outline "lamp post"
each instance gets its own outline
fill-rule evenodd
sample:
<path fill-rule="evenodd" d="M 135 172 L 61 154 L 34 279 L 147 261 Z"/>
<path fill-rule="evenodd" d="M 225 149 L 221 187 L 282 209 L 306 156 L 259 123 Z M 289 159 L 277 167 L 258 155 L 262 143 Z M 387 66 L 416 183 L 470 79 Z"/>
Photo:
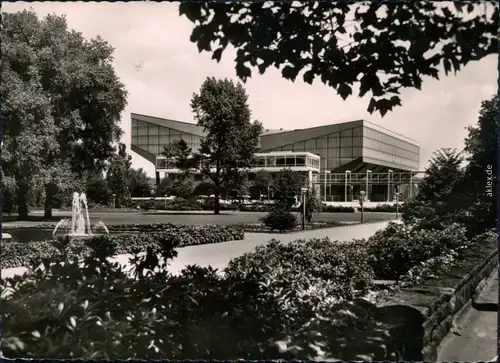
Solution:
<path fill-rule="evenodd" d="M 390 202 L 390 187 L 391 179 L 391 175 L 393 171 L 394 170 L 388 170 L 388 187 L 387 202 Z"/>
<path fill-rule="evenodd" d="M 302 200 L 303 209 L 302 214 L 302 230 L 305 230 L 305 226 L 306 208 L 306 194 L 308 190 L 308 188 L 301 188 Z"/>
<path fill-rule="evenodd" d="M 360 200 L 359 198 L 361 209 L 361 223 L 364 223 L 364 199 L 365 193 L 364 191 L 360 191 Z"/>
<path fill-rule="evenodd" d="M 112 194 L 113 198 L 113 209 L 117 208 L 116 207 L 116 198 L 115 200 L 116 194 L 114 193 Z"/>
<path fill-rule="evenodd" d="M 369 200 L 369 177 L 372 172 L 371 170 L 367 170 L 366 173 L 366 188 L 365 186 L 366 198 L 368 202 Z"/>
<path fill-rule="evenodd" d="M 347 202 L 347 184 L 348 186 L 347 179 L 348 175 L 350 175 L 351 171 L 347 170 L 345 172 L 345 202 Z"/>

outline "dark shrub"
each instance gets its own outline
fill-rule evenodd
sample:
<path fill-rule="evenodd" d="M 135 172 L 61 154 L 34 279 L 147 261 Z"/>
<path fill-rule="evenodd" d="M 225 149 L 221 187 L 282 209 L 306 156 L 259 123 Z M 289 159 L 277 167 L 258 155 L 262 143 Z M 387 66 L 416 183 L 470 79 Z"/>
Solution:
<path fill-rule="evenodd" d="M 288 300 L 287 307 L 283 306 L 282 313 L 290 317 L 299 311 L 302 316 L 311 315 L 319 309 L 364 294 L 371 284 L 373 273 L 368 263 L 368 256 L 365 249 L 361 247 L 365 241 L 357 241 L 349 243 L 332 242 L 328 239 L 312 239 L 310 240 L 298 240 L 284 244 L 274 240 L 264 246 L 258 246 L 254 251 L 232 259 L 226 268 L 225 273 L 229 276 L 244 278 L 251 274 L 255 274 L 267 288 L 269 292 L 281 298 L 283 303 Z"/>
<path fill-rule="evenodd" d="M 386 204 L 381 204 L 383 205 L 378 205 L 374 207 L 365 207 L 363 208 L 365 212 L 379 212 L 396 213 L 396 211 L 402 212 L 404 205 L 399 205 L 399 208 L 396 207 L 396 205 Z M 361 207 L 359 207 L 357 211 L 361 211 Z"/>
<path fill-rule="evenodd" d="M 398 279 L 416 265 L 431 258 L 443 255 L 451 250 L 456 250 L 469 243 L 465 234 L 465 229 L 459 225 L 451 225 L 442 230 L 417 230 L 402 224 L 390 223 L 386 229 L 379 231 L 373 236 L 368 239 L 367 247 L 371 265 L 377 278 L 382 279 Z"/>
<path fill-rule="evenodd" d="M 297 225 L 297 219 L 286 207 L 282 206 L 276 206 L 264 217 L 260 219 L 264 225 L 272 230 L 277 230 L 282 232 L 294 229 Z"/>
<path fill-rule="evenodd" d="M 162 202 L 165 204 L 160 208 L 166 210 L 183 211 L 198 211 L 202 210 L 202 208 L 199 203 L 195 199 L 191 199 L 175 198 L 175 199 L 167 201 L 168 202 Z"/>
<path fill-rule="evenodd" d="M 336 206 L 328 205 L 324 203 L 322 203 L 321 211 L 323 212 L 336 213 L 353 213 L 355 212 L 355 208 L 346 206 Z"/>

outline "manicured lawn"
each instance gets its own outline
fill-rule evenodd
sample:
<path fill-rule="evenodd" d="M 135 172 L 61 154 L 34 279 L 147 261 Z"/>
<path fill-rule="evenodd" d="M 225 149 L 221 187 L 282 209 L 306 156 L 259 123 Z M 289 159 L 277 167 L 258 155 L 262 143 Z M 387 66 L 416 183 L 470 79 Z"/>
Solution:
<path fill-rule="evenodd" d="M 192 225 L 217 224 L 223 225 L 240 223 L 249 224 L 258 223 L 260 218 L 267 214 L 264 212 L 239 212 L 225 211 L 220 215 L 214 215 L 210 212 L 97 212 L 89 211 L 90 219 L 103 221 L 106 225 L 123 224 L 169 223 Z M 360 213 L 321 213 L 313 217 L 313 221 L 360 221 Z M 16 216 L 3 216 L 3 223 L 4 227 L 15 226 L 13 225 L 27 226 L 45 222 L 42 214 L 33 213 L 29 221 L 16 222 Z M 393 219 L 395 215 L 394 213 L 383 213 L 374 212 L 370 213 L 365 213 L 365 222 L 375 222 Z M 70 217 L 70 212 L 54 212 L 54 216 L 50 222 L 57 223 L 62 217 Z"/>

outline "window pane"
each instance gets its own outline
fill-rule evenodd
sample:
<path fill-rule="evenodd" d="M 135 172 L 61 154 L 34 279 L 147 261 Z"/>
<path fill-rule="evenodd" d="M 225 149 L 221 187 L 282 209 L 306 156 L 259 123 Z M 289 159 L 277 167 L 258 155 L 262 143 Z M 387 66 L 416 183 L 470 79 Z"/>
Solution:
<path fill-rule="evenodd" d="M 336 157 L 335 158 L 340 156 L 339 152 L 339 148 L 329 148 L 328 151 L 328 158 L 332 158 Z"/>
<path fill-rule="evenodd" d="M 137 120 L 136 119 L 132 119 L 132 127 L 134 127 L 132 128 L 137 127 Z"/>
<path fill-rule="evenodd" d="M 348 137 L 352 137 L 353 133 L 352 134 L 352 129 L 349 129 L 341 131 L 341 138 Z"/>
<path fill-rule="evenodd" d="M 286 166 L 295 166 L 295 157 L 287 157 L 286 160 Z"/>
<path fill-rule="evenodd" d="M 132 135 L 132 139 L 131 142 L 133 145 L 137 145 L 138 143 L 138 136 L 136 135 Z"/>
<path fill-rule="evenodd" d="M 170 130 L 168 128 L 164 127 L 159 127 L 159 134 L 162 135 L 166 135 L 168 136 L 170 132 Z"/>
<path fill-rule="evenodd" d="M 257 158 L 257 165 L 260 166 L 264 167 L 265 165 L 265 161 L 264 157 L 261 157 Z"/>
<path fill-rule="evenodd" d="M 150 125 L 149 128 L 149 135 L 158 135 L 158 126 L 154 125 Z"/>
<path fill-rule="evenodd" d="M 341 147 L 351 147 L 352 145 L 352 137 L 343 137 L 340 139 L 341 143 Z"/>
<path fill-rule="evenodd" d="M 277 167 L 284 166 L 285 166 L 285 158 L 281 157 L 277 157 L 276 160 L 276 165 Z"/>
<path fill-rule="evenodd" d="M 305 163 L 305 157 L 301 156 L 297 156 L 299 157 L 296 157 L 296 165 L 299 166 L 303 166 L 307 165 Z"/>
<path fill-rule="evenodd" d="M 160 136 L 156 135 L 151 135 L 150 134 L 148 143 L 151 144 L 158 144 L 158 137 Z"/>
<path fill-rule="evenodd" d="M 355 147 L 353 150 L 353 157 L 360 158 L 358 157 L 362 157 L 362 148 L 360 147 Z"/>
<path fill-rule="evenodd" d="M 310 150 L 315 149 L 316 149 L 316 139 L 311 139 L 313 140 L 306 140 L 305 143 L 305 150 L 311 152 Z"/>
<path fill-rule="evenodd" d="M 266 166 L 269 167 L 275 167 L 276 165 L 276 161 L 274 156 L 268 156 L 270 157 L 266 157 Z"/>
<path fill-rule="evenodd" d="M 294 146 L 295 151 L 305 151 L 305 147 L 304 142 L 298 142 L 300 143 L 295 143 Z"/>
<path fill-rule="evenodd" d="M 338 158 L 329 158 L 327 163 L 327 167 L 328 169 L 332 169 L 336 168 L 340 165 L 339 160 Z"/>
<path fill-rule="evenodd" d="M 361 127 L 355 127 L 357 128 L 353 129 L 353 136 L 362 136 L 363 134 L 363 128 Z"/>
<path fill-rule="evenodd" d="M 157 144 L 150 144 L 148 147 L 148 151 L 151 153 L 156 155 L 159 154 L 159 148 Z"/>
<path fill-rule="evenodd" d="M 170 143 L 174 143 L 175 141 L 179 141 L 181 139 L 180 134 L 174 135 L 171 134 L 170 137 Z"/>
<path fill-rule="evenodd" d="M 141 145 L 147 145 L 148 143 L 148 136 L 139 136 L 138 139 L 138 144 Z"/>
<path fill-rule="evenodd" d="M 358 137 L 354 137 L 353 140 L 353 146 L 357 147 L 357 146 L 361 147 L 363 142 L 363 138 L 359 136 Z"/>
<path fill-rule="evenodd" d="M 159 144 L 163 147 L 164 145 L 168 145 L 170 141 L 169 140 L 169 136 L 165 136 L 161 135 L 159 137 Z"/>
<path fill-rule="evenodd" d="M 321 169 L 327 169 L 327 160 L 326 158 L 322 158 L 320 162 L 320 165 Z"/>
<path fill-rule="evenodd" d="M 334 147 L 338 147 L 340 143 L 340 140 L 338 132 L 337 134 L 333 134 L 328 137 L 328 146 L 329 148 Z"/>
<path fill-rule="evenodd" d="M 146 127 L 139 127 L 138 130 L 138 134 L 139 136 L 148 135 L 148 128 Z"/>
<path fill-rule="evenodd" d="M 328 138 L 325 136 L 322 137 L 317 139 L 317 148 L 322 149 L 327 148 L 328 146 Z"/>
<path fill-rule="evenodd" d="M 293 149 L 293 145 L 286 145 L 282 147 L 282 150 L 285 151 L 292 151 Z"/>

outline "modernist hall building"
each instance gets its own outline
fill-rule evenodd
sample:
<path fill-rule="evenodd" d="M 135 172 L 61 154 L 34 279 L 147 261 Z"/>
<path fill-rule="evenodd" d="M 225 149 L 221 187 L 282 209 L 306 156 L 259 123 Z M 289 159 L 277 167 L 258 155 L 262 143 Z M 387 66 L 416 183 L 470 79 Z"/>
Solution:
<path fill-rule="evenodd" d="M 397 190 L 402 199 L 413 196 L 422 173 L 419 169 L 420 148 L 417 142 L 364 120 L 357 120 L 310 128 L 291 130 L 266 130 L 260 138 L 260 149 L 257 157 L 257 166 L 249 171 L 249 180 L 260 170 L 275 172 L 287 168 L 306 174 L 309 186 L 314 186 L 324 201 L 351 201 L 359 196 L 359 191 L 365 191 L 369 201 L 394 201 Z M 180 172 L 161 154 L 163 146 L 182 139 L 194 150 L 198 149 L 205 135 L 203 129 L 195 124 L 131 113 L 132 136 L 131 149 L 154 165 L 156 170 L 156 180 L 158 184 L 161 176 L 165 177 Z M 194 173 L 194 180 L 200 180 L 200 176 Z"/>

